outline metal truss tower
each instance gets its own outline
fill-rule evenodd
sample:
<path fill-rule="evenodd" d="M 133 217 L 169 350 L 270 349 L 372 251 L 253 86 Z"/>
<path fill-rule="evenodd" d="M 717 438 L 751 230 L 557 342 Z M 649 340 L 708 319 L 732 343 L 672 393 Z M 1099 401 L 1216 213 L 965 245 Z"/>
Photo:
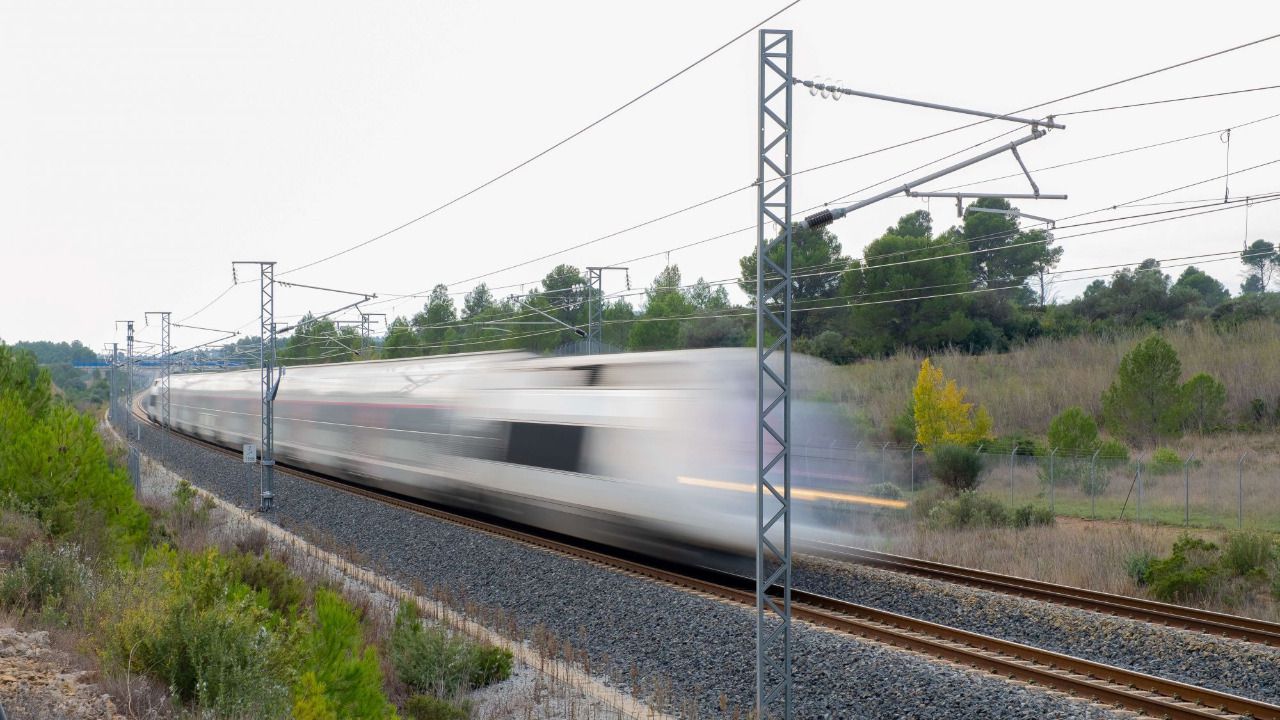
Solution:
<path fill-rule="evenodd" d="M 126 324 L 127 337 L 126 342 L 126 374 L 127 394 L 124 405 L 125 437 L 127 444 L 132 438 L 132 414 L 130 406 L 133 399 L 133 355 L 134 325 L 132 320 L 117 320 L 117 325 L 122 322 Z"/>
<path fill-rule="evenodd" d="M 792 230 L 792 95 L 793 31 L 760 30 L 757 183 L 758 190 L 756 336 L 758 366 L 756 603 L 757 607 L 756 636 L 757 652 L 756 717 L 762 720 L 773 717 L 792 718 L 791 585 L 791 394 Z M 775 584 L 781 587 L 777 596 L 769 591 Z"/>
<path fill-rule="evenodd" d="M 279 382 L 276 371 L 276 326 L 274 320 L 274 294 L 275 290 L 274 261 L 233 261 L 233 266 L 240 264 L 258 265 L 260 269 L 260 337 L 259 354 L 260 376 L 261 422 L 259 462 L 262 468 L 259 512 L 271 512 L 274 504 L 274 420 L 273 405 Z"/>
<path fill-rule="evenodd" d="M 146 313 L 146 316 L 157 315 L 161 316 L 161 355 L 163 359 L 163 370 L 160 377 L 160 397 L 163 425 L 166 430 L 171 426 L 171 413 L 170 394 L 172 367 L 172 355 L 170 311 L 151 311 Z"/>
<path fill-rule="evenodd" d="M 588 355 L 602 352 L 602 330 L 604 318 L 604 304 L 602 286 L 602 276 L 604 271 L 616 270 L 629 271 L 628 267 L 596 266 L 588 266 L 587 271 L 587 293 L 588 327 L 586 342 Z"/>

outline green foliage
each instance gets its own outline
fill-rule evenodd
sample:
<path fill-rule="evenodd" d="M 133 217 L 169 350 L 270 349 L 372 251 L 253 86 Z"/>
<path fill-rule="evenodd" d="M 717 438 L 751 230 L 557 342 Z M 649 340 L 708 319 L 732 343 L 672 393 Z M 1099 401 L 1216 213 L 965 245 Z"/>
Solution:
<path fill-rule="evenodd" d="M 1156 560 L 1155 556 L 1147 552 L 1142 552 L 1129 556 L 1126 560 L 1126 574 L 1135 581 L 1138 585 L 1147 585 L 1150 581 L 1152 563 Z"/>
<path fill-rule="evenodd" d="M 21 350 L 13 350 L 0 342 L 0 394 L 11 395 L 15 403 L 35 419 L 41 417 L 52 402 L 51 383 L 49 372 L 38 366 L 36 358 L 32 353 Z M 0 433 L 0 437 L 4 437 L 5 433 Z"/>
<path fill-rule="evenodd" d="M 94 428 L 94 419 L 60 403 L 52 403 L 47 374 L 36 369 L 29 353 L 12 353 L 0 344 L 0 437 L 6 440 L 0 443 L 0 497 L 29 509 L 54 536 L 98 541 L 87 537 L 87 531 L 104 528 L 105 541 L 121 552 L 141 546 L 149 534 L 149 518 L 134 499 L 131 485 L 124 470 L 113 467 Z"/>
<path fill-rule="evenodd" d="M 510 677 L 513 666 L 513 656 L 509 650 L 491 645 L 477 645 L 472 650 L 470 661 L 470 672 L 468 678 L 469 687 L 477 688 L 505 680 Z"/>
<path fill-rule="evenodd" d="M 1049 445 L 1065 455 L 1079 455 L 1090 454 L 1098 449 L 1100 442 L 1096 423 L 1081 407 L 1075 406 L 1062 412 L 1051 421 L 1047 434 Z"/>
<path fill-rule="evenodd" d="M 263 593 L 266 606 L 273 611 L 286 615 L 294 613 L 306 599 L 307 591 L 305 583 L 295 575 L 281 562 L 266 555 L 259 557 L 249 554 L 238 553 L 229 558 L 229 568 L 233 577 L 256 591 Z"/>
<path fill-rule="evenodd" d="M 839 271 L 849 265 L 849 259 L 843 255 L 840 241 L 827 229 L 808 230 L 797 226 L 792 230 L 792 267 L 833 272 L 797 272 L 794 280 L 793 299 L 800 307 L 820 304 L 825 300 L 840 294 L 841 278 Z M 757 258 L 754 246 L 751 253 L 740 258 L 739 288 L 750 297 L 755 297 L 757 277 Z M 792 314 L 792 330 L 796 337 L 816 337 L 821 331 L 822 313 L 802 312 Z M 770 251 L 769 260 L 780 266 L 784 263 L 785 245 L 779 243 Z"/>
<path fill-rule="evenodd" d="M 425 627 L 420 620 L 416 609 L 412 604 L 402 603 L 398 610 L 389 646 L 390 660 L 400 680 L 413 691 L 443 697 L 453 697 L 472 689 L 508 678 L 512 668 L 512 657 L 510 651 L 492 646 L 474 645 L 441 629 Z"/>
<path fill-rule="evenodd" d="M 1174 545 L 1171 555 L 1167 558 L 1152 560 L 1146 574 L 1146 583 L 1153 596 L 1165 602 L 1184 602 L 1204 597 L 1210 593 L 1221 578 L 1216 556 L 1217 545 L 1188 535 L 1183 535 Z"/>
<path fill-rule="evenodd" d="M 1112 438 L 1108 438 L 1103 440 L 1096 452 L 1100 463 L 1104 462 L 1117 463 L 1127 462 L 1129 459 L 1129 449 L 1125 444 Z"/>
<path fill-rule="evenodd" d="M 469 706 L 464 705 L 460 706 L 430 695 L 414 695 L 406 704 L 404 710 L 406 717 L 412 720 L 467 720 L 470 716 Z"/>
<path fill-rule="evenodd" d="M 1227 399 L 1227 393 L 1224 385 L 1206 373 L 1198 373 L 1181 386 L 1184 418 L 1187 428 L 1203 434 L 1218 428 L 1225 421 L 1225 406 Z"/>
<path fill-rule="evenodd" d="M 866 493 L 872 497 L 897 500 L 902 499 L 903 495 L 902 491 L 892 483 L 883 482 L 876 483 L 868 487 Z"/>
<path fill-rule="evenodd" d="M 1172 448 L 1163 447 L 1155 450 L 1146 466 L 1151 475 L 1159 476 L 1175 474 L 1183 470 L 1183 460 Z"/>
<path fill-rule="evenodd" d="M 309 706 L 319 693 L 324 695 L 325 701 L 320 709 L 327 712 L 331 708 L 339 718 L 396 718 L 395 708 L 389 703 L 382 690 L 382 674 L 375 647 L 364 645 L 360 620 L 356 614 L 337 594 L 327 590 L 320 590 L 315 593 L 314 615 L 310 630 L 301 640 L 301 673 L 294 692 L 295 706 L 300 699 Z"/>
<path fill-rule="evenodd" d="M 941 529 L 956 529 L 1002 527 L 1009 524 L 1009 515 L 1003 504 L 991 498 L 969 491 L 963 491 L 954 497 L 939 501 L 928 511 L 927 520 L 931 526 Z"/>
<path fill-rule="evenodd" d="M 18 562 L 0 575 L 0 606 L 21 615 L 35 614 L 59 624 L 66 624 L 66 612 L 74 598 L 86 588 L 91 578 L 91 570 L 78 558 L 76 548 L 64 544 L 52 545 L 42 542 L 34 542 L 28 546 Z"/>
<path fill-rule="evenodd" d="M 1170 289 L 1170 296 L 1180 296 L 1184 293 L 1195 293 L 1195 302 L 1207 308 L 1213 308 L 1230 299 L 1230 292 L 1216 279 L 1193 266 L 1188 266 Z"/>
<path fill-rule="evenodd" d="M 917 431 L 915 417 L 914 402 L 909 402 L 905 410 L 894 418 L 889 429 L 892 441 L 904 444 L 916 442 Z"/>
<path fill-rule="evenodd" d="M 948 444 L 937 446 L 932 452 L 931 472 L 940 483 L 954 492 L 961 493 L 972 490 L 978 486 L 981 469 L 981 459 L 977 452 L 965 446 Z"/>
<path fill-rule="evenodd" d="M 1268 289 L 1274 278 L 1276 270 L 1280 267 L 1280 257 L 1274 244 L 1262 239 L 1258 239 L 1246 247 L 1241 254 L 1241 262 L 1245 265 L 1248 274 L 1245 282 L 1242 286 L 1242 291 L 1246 293 L 1260 293 Z"/>
<path fill-rule="evenodd" d="M 1278 552 L 1276 542 L 1270 534 L 1257 531 L 1241 531 L 1230 533 L 1224 543 L 1222 561 L 1224 566 L 1236 575 L 1243 576 L 1265 573 L 1276 559 Z"/>
<path fill-rule="evenodd" d="M 1035 526 L 1055 525 L 1056 518 L 1053 512 L 1044 507 L 1036 507 L 1029 504 L 1017 508 L 1009 515 L 1010 526 L 1017 528 L 1026 528 Z"/>
<path fill-rule="evenodd" d="M 164 547 L 148 551 L 140 567 L 127 569 L 98 598 L 96 641 L 106 670 L 111 673 L 145 673 L 163 681 L 178 699 L 217 717 L 280 717 L 288 697 L 289 669 L 294 666 L 293 637 L 282 619 L 261 603 L 259 595 L 233 577 L 226 559 L 213 550 L 200 554 L 185 554 Z"/>
<path fill-rule="evenodd" d="M 1116 379 L 1102 397 L 1104 418 L 1110 430 L 1132 438 L 1147 439 L 1176 434 L 1180 430 L 1182 419 L 1181 389 L 1178 382 L 1181 371 L 1181 364 L 1172 346 L 1160 336 L 1153 334 L 1142 341 L 1122 359 Z"/>

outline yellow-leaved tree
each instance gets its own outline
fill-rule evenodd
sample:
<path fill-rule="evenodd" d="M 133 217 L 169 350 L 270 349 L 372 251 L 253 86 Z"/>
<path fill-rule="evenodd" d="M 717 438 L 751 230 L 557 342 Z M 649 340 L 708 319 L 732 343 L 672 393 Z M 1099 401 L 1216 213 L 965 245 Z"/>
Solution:
<path fill-rule="evenodd" d="M 916 440 L 927 450 L 943 444 L 968 445 L 989 438 L 992 422 L 990 416 L 984 408 L 965 401 L 965 391 L 957 386 L 954 380 L 946 380 L 941 368 L 932 364 L 928 358 L 922 364 L 913 393 L 914 415 L 916 427 Z"/>

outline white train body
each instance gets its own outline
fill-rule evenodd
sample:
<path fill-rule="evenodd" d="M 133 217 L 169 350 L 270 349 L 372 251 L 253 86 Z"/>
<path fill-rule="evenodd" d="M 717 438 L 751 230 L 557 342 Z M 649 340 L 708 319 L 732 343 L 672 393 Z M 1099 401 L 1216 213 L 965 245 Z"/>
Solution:
<path fill-rule="evenodd" d="M 713 556 L 747 556 L 755 551 L 755 353 L 744 348 L 547 358 L 521 353 L 480 353 L 396 360 L 288 367 L 275 401 L 275 457 L 279 462 L 446 505 L 474 510 L 579 538 L 680 560 L 714 561 Z M 171 382 L 171 417 L 173 429 L 233 448 L 260 441 L 260 371 L 250 371 L 174 375 Z M 839 430 L 820 414 L 796 413 L 796 437 Z M 155 387 L 144 406 L 153 420 L 161 421 Z"/>

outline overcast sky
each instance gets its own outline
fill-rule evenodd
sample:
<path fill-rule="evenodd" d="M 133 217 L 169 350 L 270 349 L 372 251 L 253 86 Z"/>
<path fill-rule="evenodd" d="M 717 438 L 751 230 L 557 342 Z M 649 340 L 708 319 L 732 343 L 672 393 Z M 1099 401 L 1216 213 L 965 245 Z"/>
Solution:
<path fill-rule="evenodd" d="M 341 258 L 287 275 L 288 270 L 381 234 L 474 187 L 602 115 L 782 7 L 783 0 L 604 2 L 73 2 L 0 0 L 0 240 L 5 250 L 0 300 L 0 339 L 79 339 L 94 348 L 124 336 L 113 321 L 136 318 L 140 341 L 158 341 L 157 327 L 143 328 L 143 312 L 166 309 L 185 319 L 232 284 L 231 260 L 277 260 L 281 279 L 393 296 L 445 283 L 460 293 L 475 284 L 469 278 L 598 237 L 753 181 L 758 48 L 755 33 L 567 145 L 452 207 Z M 1274 2 L 1045 4 L 979 2 L 863 3 L 805 0 L 767 25 L 794 30 L 797 76 L 830 76 L 858 89 L 1005 112 L 1280 32 L 1280 5 Z M 1069 201 L 1022 203 L 1026 212 L 1060 219 L 1223 174 L 1228 158 L 1218 131 L 1280 112 L 1280 90 L 1175 104 L 1064 117 L 1068 127 L 1022 148 L 1032 169 L 1203 132 L 1206 137 L 1035 175 L 1043 192 L 1071 194 Z M 964 123 L 963 116 L 854 98 L 833 102 L 798 91 L 795 106 L 795 168 L 802 169 Z M 1245 239 L 1245 211 L 1238 209 L 1172 222 L 1064 240 L 1063 270 L 1236 250 Z M 754 224 L 754 193 L 746 191 L 676 218 L 484 279 L 492 286 L 534 284 L 558 261 L 580 266 L 617 263 Z M 1280 39 L 1053 106 L 1044 113 L 1280 84 Z M 796 177 L 796 209 L 822 204 L 1015 127 L 993 123 Z M 853 256 L 900 215 L 922 207 L 932 210 L 936 231 L 957 221 L 953 203 L 902 198 L 867 208 L 831 227 Z M 731 278 L 755 241 L 750 231 L 671 253 L 686 280 Z M 1229 165 L 1234 171 L 1280 158 L 1280 117 L 1233 131 Z M 189 323 L 254 332 L 257 284 L 238 286 Z M 342 296 L 285 287 L 278 295 L 278 318 L 345 304 Z M 1280 163 L 1230 178 L 1232 197 L 1280 191 Z M 1280 240 L 1280 202 L 1250 208 L 1247 237 Z M 1007 154 L 935 185 L 934 189 L 1015 172 Z M 1222 199 L 1225 185 L 1219 180 L 1149 200 Z M 630 263 L 633 286 L 648 284 L 667 261 L 663 254 Z M 1238 260 L 1201 265 L 1236 292 L 1241 278 Z M 367 309 L 410 315 L 421 299 L 400 299 Z M 1026 181 L 1013 177 L 970 189 L 1026 192 Z M 176 348 L 211 338 L 198 330 L 174 330 Z M 1091 215 L 1083 220 L 1169 209 L 1144 205 Z M 1057 286 L 1060 298 L 1075 296 L 1087 280 Z M 610 275 L 605 292 L 622 291 L 625 278 Z"/>

